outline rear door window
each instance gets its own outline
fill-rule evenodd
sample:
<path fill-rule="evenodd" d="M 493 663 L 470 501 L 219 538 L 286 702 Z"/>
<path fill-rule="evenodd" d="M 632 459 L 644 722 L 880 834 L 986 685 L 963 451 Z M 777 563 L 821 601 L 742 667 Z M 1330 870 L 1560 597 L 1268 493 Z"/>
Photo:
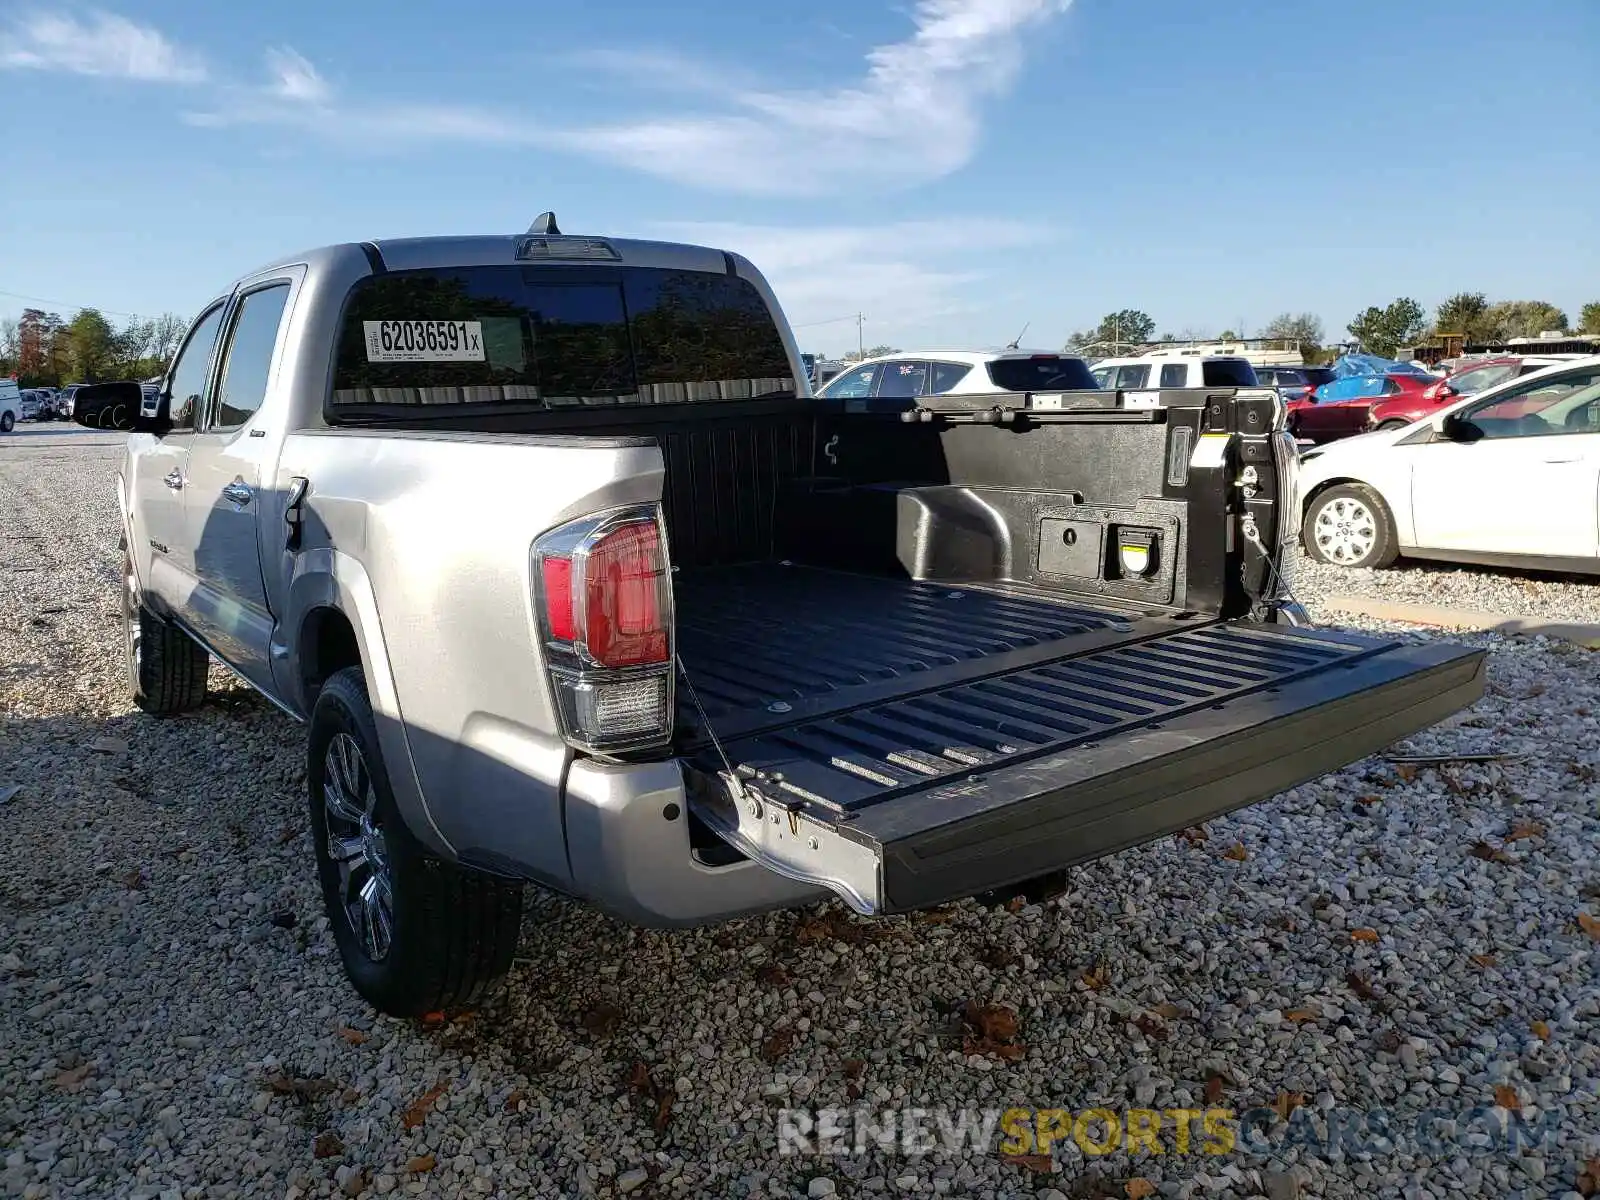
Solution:
<path fill-rule="evenodd" d="M 1044 391 L 1094 390 L 1097 386 L 1094 377 L 1082 360 L 1071 356 L 1035 355 L 1025 358 L 1005 358 L 992 361 L 987 367 L 990 380 L 1000 390 L 1017 392 Z"/>
<path fill-rule="evenodd" d="M 1241 359 L 1212 359 L 1204 362 L 1202 369 L 1202 382 L 1204 387 L 1227 387 L 1234 388 L 1258 386 L 1258 380 L 1253 369 L 1248 361 Z"/>
<path fill-rule="evenodd" d="M 932 394 L 945 394 L 958 385 L 970 372 L 972 368 L 969 364 L 934 362 L 932 366 L 932 381 L 931 390 Z"/>
<path fill-rule="evenodd" d="M 1161 369 L 1159 384 L 1160 388 L 1185 388 L 1187 380 L 1187 364 L 1183 363 L 1164 364 Z"/>
<path fill-rule="evenodd" d="M 1119 389 L 1140 389 L 1146 386 L 1149 378 L 1150 366 L 1146 364 L 1139 365 L 1126 365 L 1118 368 L 1115 387 Z"/>
<path fill-rule="evenodd" d="M 928 394 L 930 367 L 926 361 L 893 361 L 883 365 L 876 396 L 891 398 L 913 398 Z"/>
<path fill-rule="evenodd" d="M 720 273 L 641 268 L 495 266 L 396 272 L 363 280 L 353 289 L 344 317 L 335 368 L 331 415 L 362 412 L 363 407 L 444 405 L 547 410 L 721 401 L 795 395 L 796 383 L 777 324 L 756 290 L 747 280 Z"/>

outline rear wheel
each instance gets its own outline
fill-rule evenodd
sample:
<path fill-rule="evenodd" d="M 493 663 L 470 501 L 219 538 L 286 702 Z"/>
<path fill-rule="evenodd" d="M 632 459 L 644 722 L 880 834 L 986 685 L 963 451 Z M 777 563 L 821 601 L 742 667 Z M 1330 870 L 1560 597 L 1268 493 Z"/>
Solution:
<path fill-rule="evenodd" d="M 520 929 L 523 885 L 460 868 L 435 858 L 411 835 L 398 811 L 381 756 L 374 717 L 358 666 L 337 671 L 321 688 L 311 714 L 308 751 L 308 784 L 313 836 L 325 906 L 348 978 L 366 1001 L 388 1015 L 412 1017 L 471 1006 L 491 995 L 509 969 Z"/>
<path fill-rule="evenodd" d="M 9 411 L 0 414 L 0 432 L 6 433 L 10 433 L 14 426 L 15 420 L 14 415 Z"/>
<path fill-rule="evenodd" d="M 142 604 L 130 557 L 125 555 L 123 601 L 126 664 L 133 700 L 139 708 L 156 715 L 172 715 L 198 708 L 205 699 L 210 654 L 179 627 L 151 612 Z"/>
<path fill-rule="evenodd" d="M 1382 422 L 1376 427 L 1380 431 L 1386 431 L 1393 430 L 1405 427 L 1410 422 L 1400 419 L 1390 419 Z"/>
<path fill-rule="evenodd" d="M 1309 556 L 1321 562 L 1348 567 L 1386 567 L 1399 556 L 1392 515 L 1379 495 L 1362 484 L 1342 484 L 1331 488 L 1314 499 L 1306 515 L 1304 539 Z"/>

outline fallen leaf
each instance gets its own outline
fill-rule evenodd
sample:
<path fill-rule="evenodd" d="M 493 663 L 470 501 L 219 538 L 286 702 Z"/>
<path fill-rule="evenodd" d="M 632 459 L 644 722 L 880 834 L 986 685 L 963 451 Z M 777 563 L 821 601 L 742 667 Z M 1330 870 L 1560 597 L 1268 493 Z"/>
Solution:
<path fill-rule="evenodd" d="M 1102 960 L 1098 960 L 1080 977 L 1086 987 L 1093 991 L 1099 991 L 1109 987 L 1112 982 L 1109 965 Z"/>
<path fill-rule="evenodd" d="M 995 945 L 984 948 L 980 956 L 987 965 L 997 969 L 1003 969 L 1012 965 L 1017 961 L 1017 954 L 1008 947 Z"/>
<path fill-rule="evenodd" d="M 1543 825 L 1535 821 L 1517 821 L 1503 840 L 1508 844 L 1521 840 L 1543 836 L 1546 831 Z"/>
<path fill-rule="evenodd" d="M 651 1124 L 655 1132 L 660 1133 L 664 1132 L 670 1123 L 672 1109 L 676 1099 L 675 1092 L 670 1089 L 663 1089 L 656 1099 L 656 1106 Z"/>
<path fill-rule="evenodd" d="M 1417 777 L 1417 768 L 1409 764 L 1400 763 L 1402 764 L 1394 764 L 1396 773 L 1401 780 L 1406 783 L 1412 782 Z"/>
<path fill-rule="evenodd" d="M 845 1093 L 848 1101 L 853 1102 L 860 1099 L 863 1093 L 863 1087 L 857 1082 L 851 1081 L 846 1084 Z"/>
<path fill-rule="evenodd" d="M 620 1009 L 610 1003 L 600 1002 L 586 1012 L 582 1018 L 582 1026 L 591 1037 L 604 1038 L 608 1037 L 620 1027 L 624 1015 Z"/>
<path fill-rule="evenodd" d="M 440 1083 L 433 1086 L 409 1106 L 402 1115 L 402 1125 L 409 1130 L 423 1126 L 436 1101 L 447 1091 L 446 1084 Z"/>
<path fill-rule="evenodd" d="M 626 1081 L 626 1085 L 629 1090 L 641 1095 L 653 1095 L 655 1088 L 648 1066 L 642 1061 L 635 1061 L 629 1072 Z"/>
<path fill-rule="evenodd" d="M 1164 1002 L 1155 1006 L 1151 1011 L 1164 1020 L 1170 1021 L 1180 1019 L 1185 1016 L 1184 1010 L 1177 1005 L 1170 1002 Z"/>
<path fill-rule="evenodd" d="M 1054 1174 L 1055 1168 L 1052 1156 L 1048 1154 L 1030 1154 L 1028 1155 L 1002 1155 L 1003 1161 L 1011 1165 L 1017 1166 L 1036 1174 Z"/>
<path fill-rule="evenodd" d="M 1248 860 L 1249 854 L 1245 846 L 1241 842 L 1237 842 L 1224 852 L 1223 857 L 1233 861 L 1243 862 Z"/>
<path fill-rule="evenodd" d="M 1293 1023 L 1303 1023 L 1317 1020 L 1320 1016 L 1319 1011 L 1309 1008 L 1297 1008 L 1285 1011 L 1282 1015 L 1284 1020 Z"/>
<path fill-rule="evenodd" d="M 1124 1186 L 1124 1191 L 1129 1200 L 1143 1200 L 1156 1194 L 1157 1188 L 1151 1181 L 1143 1177 L 1136 1177 L 1127 1181 Z"/>
<path fill-rule="evenodd" d="M 1478 954 L 1476 953 L 1469 956 L 1469 960 L 1475 965 L 1481 968 L 1489 968 L 1497 965 L 1497 957 L 1493 954 Z"/>
<path fill-rule="evenodd" d="M 1580 912 L 1576 919 L 1579 928 L 1586 933 L 1592 940 L 1600 942 L 1600 919 L 1586 912 Z"/>
<path fill-rule="evenodd" d="M 1008 913 L 1015 914 L 1020 912 L 1027 904 L 1025 897 L 1020 895 L 1012 897 L 1005 905 L 1005 908 Z"/>
<path fill-rule="evenodd" d="M 147 882 L 141 869 L 136 868 L 122 878 L 123 885 L 130 890 L 139 891 L 146 890 Z"/>
<path fill-rule="evenodd" d="M 341 1189 L 344 1194 L 353 1200 L 367 1190 L 371 1181 L 371 1175 L 370 1168 L 363 1167 L 349 1176 Z"/>
<path fill-rule="evenodd" d="M 920 910 L 912 914 L 912 918 L 916 923 L 941 925 L 950 923 L 955 915 L 955 910 L 951 908 L 938 908 L 934 909 Z"/>
<path fill-rule="evenodd" d="M 293 826 L 285 826 L 278 834 L 276 840 L 278 845 L 286 845 L 295 840 L 298 835 L 298 829 Z"/>
<path fill-rule="evenodd" d="M 818 943 L 832 940 L 834 935 L 833 922 L 826 916 L 800 920 L 795 929 L 795 940 L 801 945 Z"/>
<path fill-rule="evenodd" d="M 1600 1196 L 1600 1157 L 1594 1157 L 1587 1160 L 1577 1175 L 1575 1181 L 1575 1188 L 1582 1195 L 1586 1197 L 1593 1197 Z"/>
<path fill-rule="evenodd" d="M 1351 930 L 1350 937 L 1352 941 L 1366 943 L 1375 943 L 1380 940 L 1380 936 L 1376 930 L 1368 927 L 1361 927 Z"/>
<path fill-rule="evenodd" d="M 1222 1098 L 1226 1084 L 1224 1077 L 1216 1073 L 1212 1073 L 1207 1076 L 1204 1086 L 1204 1097 L 1208 1105 L 1215 1105 Z"/>
<path fill-rule="evenodd" d="M 1201 845 L 1209 841 L 1209 835 L 1204 825 L 1188 827 L 1175 836 L 1183 842 L 1190 845 Z"/>
<path fill-rule="evenodd" d="M 1494 1092 L 1495 1101 L 1498 1106 L 1509 1111 L 1519 1111 L 1522 1107 L 1519 1095 L 1515 1088 L 1506 1084 L 1500 1084 L 1495 1087 Z"/>
<path fill-rule="evenodd" d="M 365 1032 L 346 1026 L 341 1026 L 338 1031 L 339 1036 L 353 1046 L 360 1046 L 368 1040 L 368 1036 Z"/>
<path fill-rule="evenodd" d="M 525 1093 L 520 1090 L 515 1090 L 507 1096 L 503 1106 L 504 1111 L 508 1113 L 514 1113 L 519 1111 L 521 1104 L 525 1101 L 526 1097 Z"/>
<path fill-rule="evenodd" d="M 345 1147 L 339 1134 L 331 1129 L 318 1134 L 313 1143 L 313 1153 L 315 1158 L 322 1159 L 340 1156 L 344 1151 Z"/>
<path fill-rule="evenodd" d="M 770 1064 L 777 1063 L 789 1054 L 794 1046 L 796 1038 L 793 1030 L 783 1029 L 771 1034 L 763 1043 L 760 1051 L 762 1059 Z"/>
<path fill-rule="evenodd" d="M 1025 1048 L 1015 1041 L 1020 1029 L 1016 1011 L 1001 1005 L 983 1004 L 971 999 L 965 1006 L 962 1015 L 964 1031 L 962 1052 L 967 1055 L 991 1055 L 1006 1061 L 1020 1061 L 1025 1055 Z"/>
<path fill-rule="evenodd" d="M 1162 1041 L 1167 1039 L 1169 1032 L 1164 1023 L 1153 1014 L 1142 1014 L 1134 1019 L 1133 1024 L 1141 1033 L 1153 1040 Z"/>
<path fill-rule="evenodd" d="M 1516 861 L 1501 848 L 1493 846 L 1490 842 L 1480 840 L 1473 845 L 1469 852 L 1471 856 L 1485 861 L 1507 863 Z"/>
<path fill-rule="evenodd" d="M 339 1090 L 339 1085 L 331 1080 L 318 1077 L 294 1077 L 279 1072 L 266 1076 L 265 1083 L 274 1094 L 292 1096 L 303 1102 L 313 1101 Z"/>
<path fill-rule="evenodd" d="M 1377 998 L 1377 994 L 1367 977 L 1363 973 L 1356 971 L 1347 972 L 1346 980 L 1347 984 L 1356 995 L 1363 1000 L 1370 1001 Z"/>
<path fill-rule="evenodd" d="M 1293 1111 L 1305 1105 L 1307 1097 L 1301 1092 L 1280 1092 L 1270 1107 L 1285 1121 Z"/>
<path fill-rule="evenodd" d="M 783 988 L 788 986 L 791 981 L 787 972 L 783 966 L 777 963 L 768 963 L 759 970 L 756 975 L 757 981 L 766 986 L 776 988 Z"/>
<path fill-rule="evenodd" d="M 410 1158 L 406 1165 L 407 1171 L 414 1174 L 420 1174 L 431 1172 L 436 1166 L 436 1156 L 430 1153 Z"/>
<path fill-rule="evenodd" d="M 1370 794 L 1357 797 L 1357 803 L 1366 806 L 1370 806 L 1378 804 L 1382 802 L 1383 797 L 1373 794 Z"/>
<path fill-rule="evenodd" d="M 1537 1037 L 1542 1040 L 1548 1041 L 1551 1036 L 1551 1030 L 1547 1023 L 1542 1020 L 1535 1020 L 1530 1023 L 1531 1032 Z"/>
<path fill-rule="evenodd" d="M 446 1021 L 446 1014 L 441 1011 L 435 1011 L 423 1015 L 420 1020 L 422 1025 L 426 1029 L 431 1029 L 441 1027 Z"/>
<path fill-rule="evenodd" d="M 1465 783 L 1449 770 L 1442 768 L 1438 772 L 1439 777 L 1445 785 L 1447 790 L 1454 795 L 1461 796 L 1470 794 L 1474 790 L 1472 785 Z"/>
<path fill-rule="evenodd" d="M 91 1063 L 86 1062 L 75 1067 L 59 1071 L 56 1076 L 55 1083 L 60 1090 L 70 1093 L 74 1093 L 80 1090 L 93 1068 Z"/>
<path fill-rule="evenodd" d="M 1279 914 L 1269 920 L 1268 924 L 1274 928 L 1287 932 L 1296 932 L 1298 927 L 1295 919 L 1287 914 Z"/>
<path fill-rule="evenodd" d="M 844 1061 L 842 1065 L 843 1073 L 847 1079 L 856 1080 L 861 1079 L 866 1067 L 865 1060 L 858 1058 L 852 1058 Z"/>

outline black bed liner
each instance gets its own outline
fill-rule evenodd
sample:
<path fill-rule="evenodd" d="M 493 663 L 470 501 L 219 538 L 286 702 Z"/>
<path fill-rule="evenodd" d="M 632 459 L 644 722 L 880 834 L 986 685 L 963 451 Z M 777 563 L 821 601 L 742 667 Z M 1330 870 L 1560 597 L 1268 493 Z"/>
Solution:
<path fill-rule="evenodd" d="M 682 641 L 682 656 L 721 744 L 690 751 L 692 804 L 700 818 L 740 850 L 778 871 L 829 886 L 863 912 L 897 912 L 1012 884 L 1172 832 L 1344 766 L 1473 702 L 1483 691 L 1483 652 L 1456 646 L 1158 613 L 1122 613 L 1026 596 L 881 580 L 860 580 L 856 609 L 837 608 L 853 576 L 790 574 L 793 605 L 771 598 L 745 615 L 682 603 L 696 632 Z M 898 594 L 900 607 L 889 621 L 880 604 Z"/>

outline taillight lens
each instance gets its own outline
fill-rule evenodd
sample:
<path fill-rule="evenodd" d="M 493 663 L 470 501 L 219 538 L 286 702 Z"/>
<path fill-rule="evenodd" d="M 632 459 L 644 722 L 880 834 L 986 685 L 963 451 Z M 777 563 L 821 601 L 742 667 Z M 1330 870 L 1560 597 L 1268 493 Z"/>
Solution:
<path fill-rule="evenodd" d="M 654 509 L 629 509 L 575 522 L 540 537 L 533 549 L 536 602 L 547 664 L 566 740 L 580 749 L 603 752 L 639 748 L 669 741 L 672 733 L 672 594 L 667 552 L 659 518 Z"/>

